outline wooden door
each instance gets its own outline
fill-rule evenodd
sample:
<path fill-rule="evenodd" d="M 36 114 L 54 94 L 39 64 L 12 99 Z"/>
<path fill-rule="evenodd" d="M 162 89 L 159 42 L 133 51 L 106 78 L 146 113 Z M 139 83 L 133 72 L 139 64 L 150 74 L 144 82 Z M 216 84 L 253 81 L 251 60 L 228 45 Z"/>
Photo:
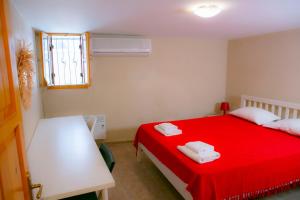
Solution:
<path fill-rule="evenodd" d="M 7 28 L 7 23 L 5 15 L 5 11 L 7 0 L 0 0 L 0 200 L 28 200 L 30 196 L 29 195 L 28 185 L 26 175 L 27 169 L 23 138 L 22 127 L 21 113 L 19 105 L 18 90 L 18 86 L 13 82 L 12 68 L 10 60 L 9 45 L 8 43 L 9 39 Z"/>

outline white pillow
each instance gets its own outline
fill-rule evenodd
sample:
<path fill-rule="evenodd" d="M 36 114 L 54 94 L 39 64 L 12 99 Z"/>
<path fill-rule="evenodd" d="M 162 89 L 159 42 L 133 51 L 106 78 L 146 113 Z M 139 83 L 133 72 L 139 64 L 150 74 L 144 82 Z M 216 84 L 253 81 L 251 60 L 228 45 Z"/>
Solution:
<path fill-rule="evenodd" d="M 270 128 L 275 129 L 281 130 L 291 134 L 300 136 L 300 119 L 284 119 L 279 121 L 268 123 L 269 124 L 265 124 L 262 126 Z"/>
<path fill-rule="evenodd" d="M 229 114 L 245 119 L 260 125 L 272 122 L 272 121 L 279 120 L 280 118 L 272 113 L 268 111 L 259 108 L 253 107 L 244 107 L 235 110 L 229 113 Z"/>

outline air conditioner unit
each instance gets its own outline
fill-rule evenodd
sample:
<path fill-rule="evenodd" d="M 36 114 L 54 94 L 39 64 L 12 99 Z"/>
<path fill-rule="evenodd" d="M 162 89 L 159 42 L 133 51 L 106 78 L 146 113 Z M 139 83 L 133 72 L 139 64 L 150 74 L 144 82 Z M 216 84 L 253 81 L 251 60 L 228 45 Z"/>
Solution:
<path fill-rule="evenodd" d="M 151 53 L 152 49 L 151 45 L 151 41 L 152 40 L 143 38 L 135 37 L 119 37 L 112 37 L 96 36 L 92 36 L 91 41 L 91 46 L 93 55 L 125 55 L 129 54 L 138 55 L 148 55 Z"/>

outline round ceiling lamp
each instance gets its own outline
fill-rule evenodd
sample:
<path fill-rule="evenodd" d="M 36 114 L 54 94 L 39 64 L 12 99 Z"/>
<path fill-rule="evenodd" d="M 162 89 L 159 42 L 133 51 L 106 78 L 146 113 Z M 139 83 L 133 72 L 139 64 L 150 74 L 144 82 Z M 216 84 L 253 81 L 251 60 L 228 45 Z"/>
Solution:
<path fill-rule="evenodd" d="M 217 15 L 222 11 L 222 8 L 219 6 L 215 4 L 204 4 L 202 5 L 201 5 L 195 8 L 193 12 L 194 12 L 195 15 L 205 18 L 209 18 Z"/>

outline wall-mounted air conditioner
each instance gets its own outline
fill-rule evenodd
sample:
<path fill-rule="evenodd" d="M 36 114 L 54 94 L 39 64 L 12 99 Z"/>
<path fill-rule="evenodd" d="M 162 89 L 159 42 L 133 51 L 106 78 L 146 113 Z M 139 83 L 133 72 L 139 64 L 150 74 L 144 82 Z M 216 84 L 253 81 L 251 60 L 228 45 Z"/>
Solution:
<path fill-rule="evenodd" d="M 126 36 L 105 36 L 93 35 L 91 39 L 91 43 L 92 53 L 94 55 L 128 55 L 126 54 L 135 55 L 148 55 L 152 52 L 151 40 L 149 39 L 142 38 L 138 37 Z"/>

